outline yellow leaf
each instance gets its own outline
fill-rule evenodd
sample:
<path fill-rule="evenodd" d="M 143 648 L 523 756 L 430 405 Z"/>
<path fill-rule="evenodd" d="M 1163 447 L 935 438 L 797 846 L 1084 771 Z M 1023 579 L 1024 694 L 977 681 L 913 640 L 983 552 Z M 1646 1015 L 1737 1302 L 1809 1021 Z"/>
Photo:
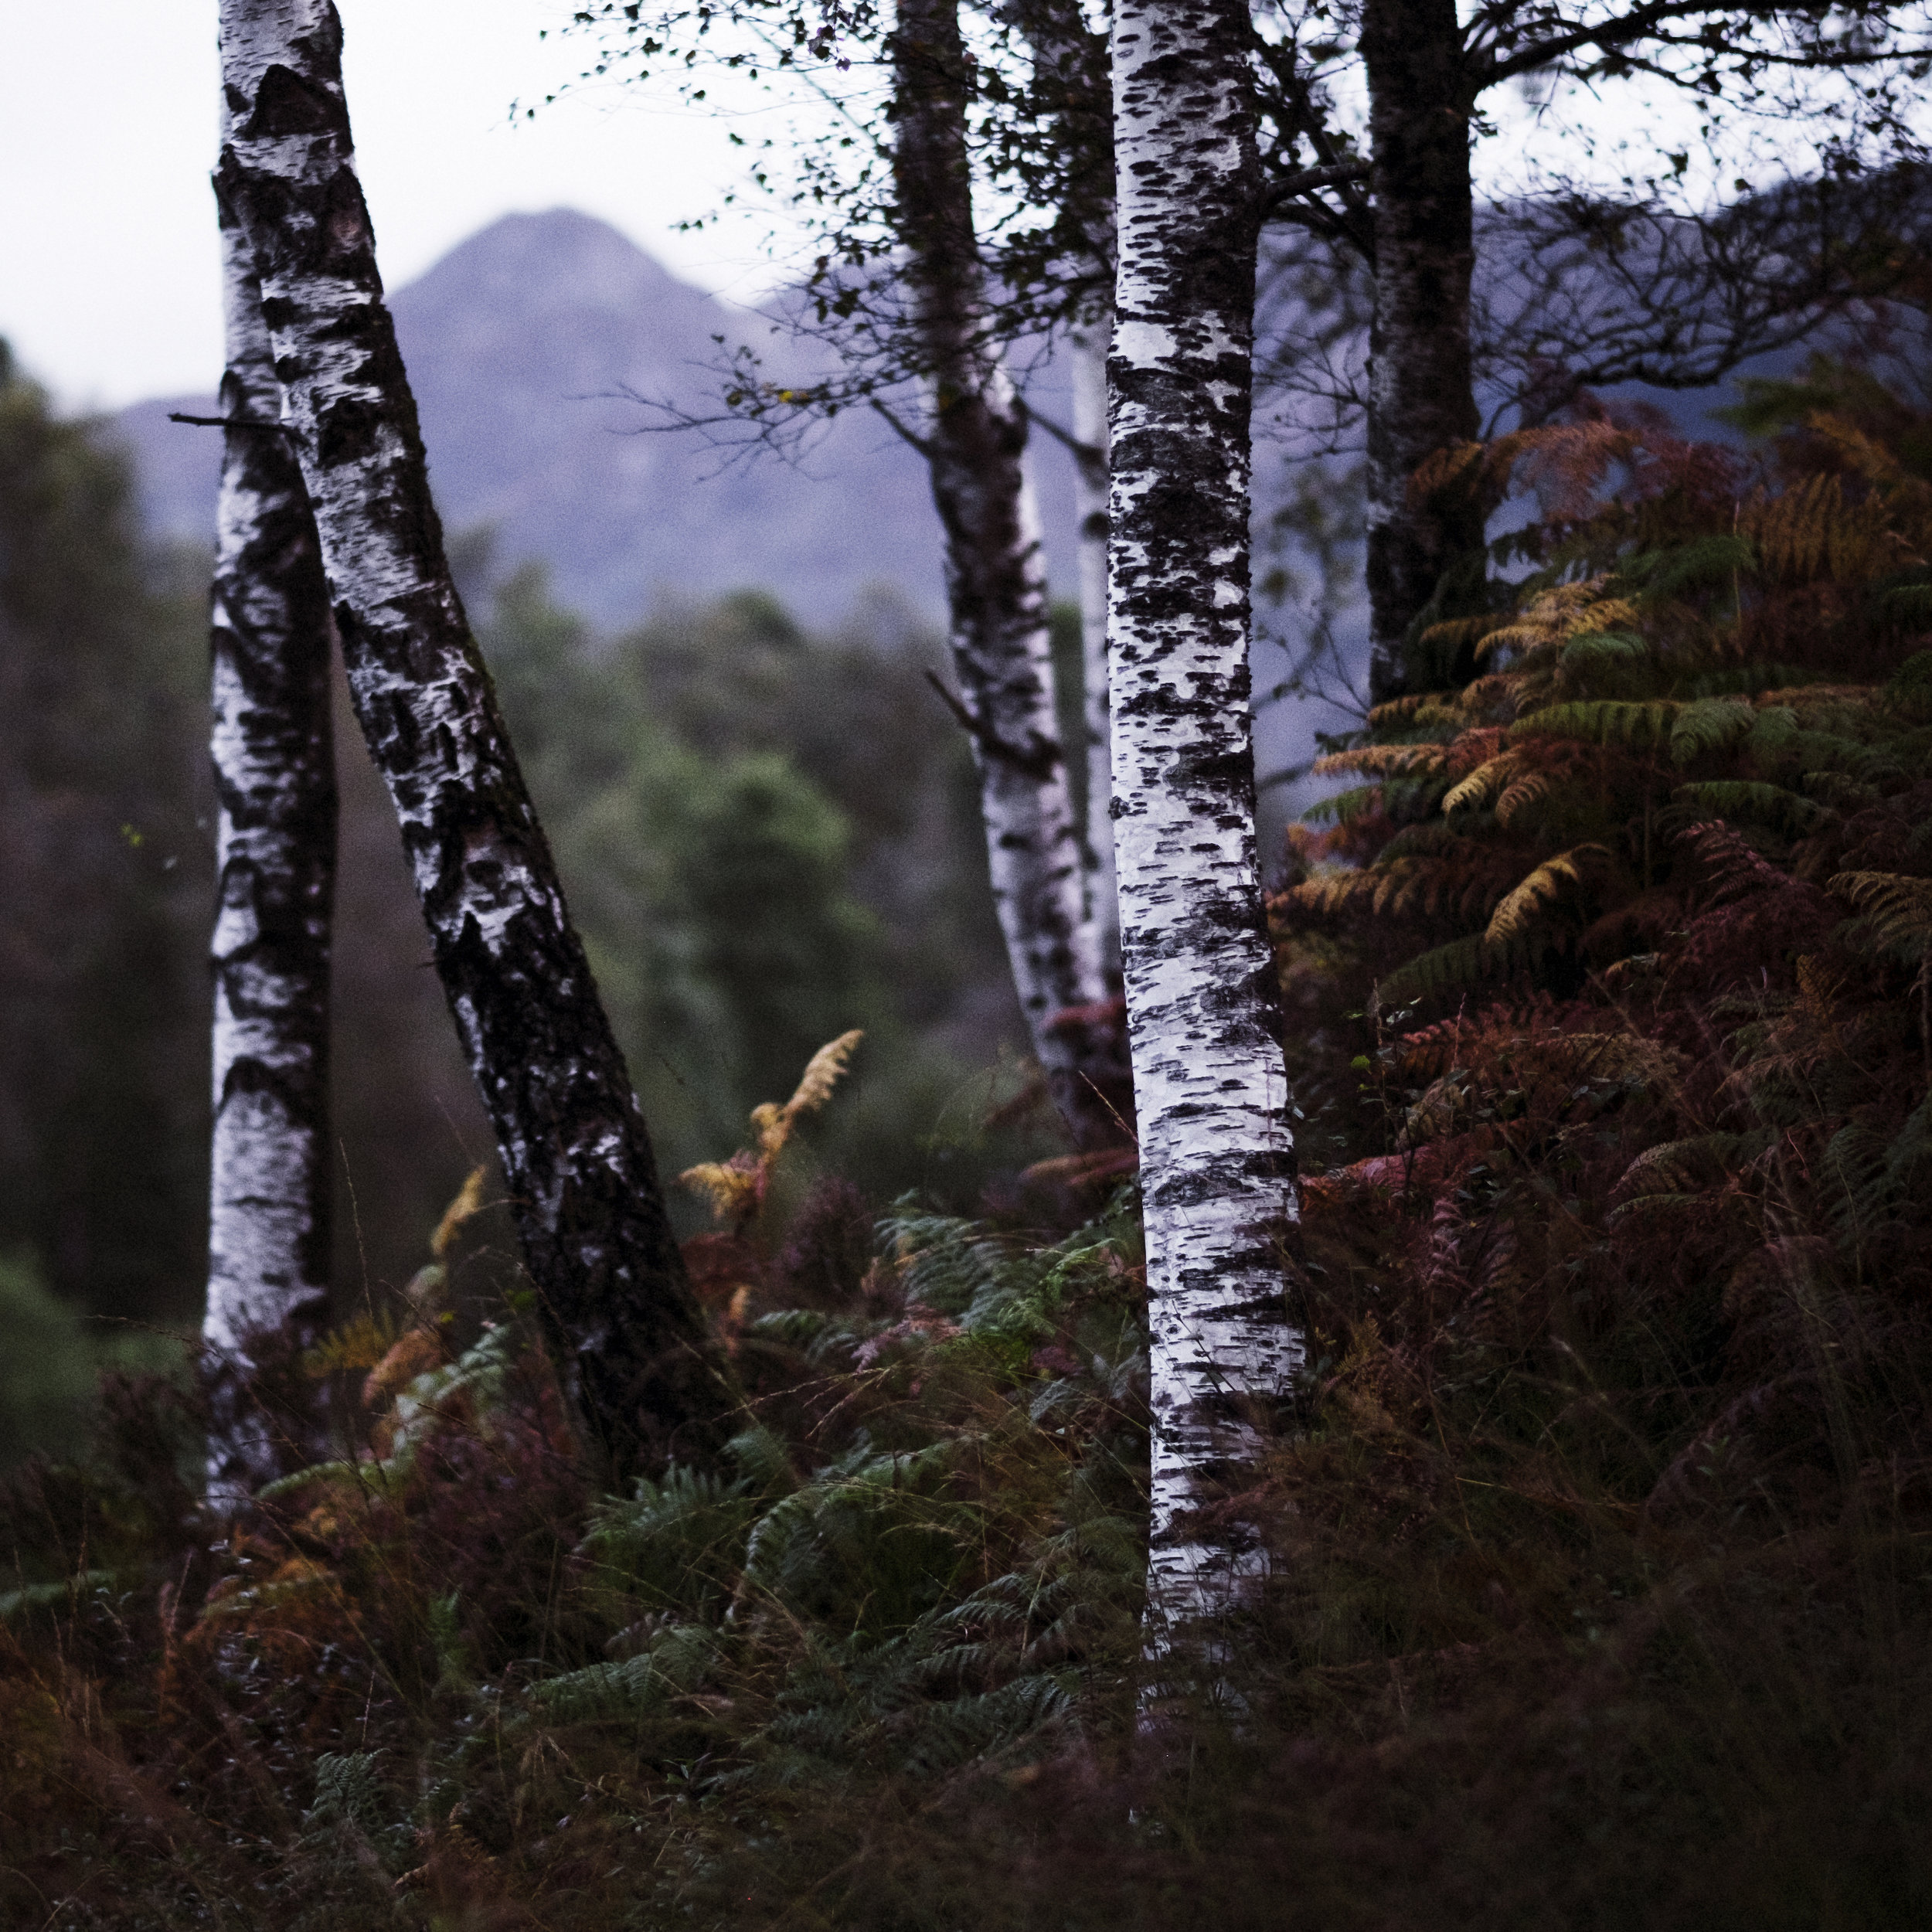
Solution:
<path fill-rule="evenodd" d="M 440 1260 L 445 1257 L 462 1226 L 478 1213 L 484 1205 L 482 1191 L 487 1168 L 480 1164 L 470 1172 L 460 1191 L 446 1209 L 434 1234 L 430 1244 L 433 1254 Z"/>
<path fill-rule="evenodd" d="M 852 1054 L 864 1036 L 862 1029 L 852 1029 L 818 1049 L 809 1063 L 784 1111 L 793 1118 L 822 1107 L 844 1075 Z"/>
<path fill-rule="evenodd" d="M 720 1224 L 744 1219 L 757 1209 L 760 1196 L 760 1172 L 724 1163 L 701 1163 L 680 1173 L 678 1184 L 705 1196 L 709 1202 L 715 1218 Z"/>
<path fill-rule="evenodd" d="M 1609 855 L 1600 844 L 1581 845 L 1543 862 L 1499 902 L 1492 913 L 1485 938 L 1489 944 L 1499 944 L 1518 935 L 1532 923 L 1539 913 L 1556 900 L 1565 885 L 1580 886 L 1583 882 L 1583 861 Z"/>

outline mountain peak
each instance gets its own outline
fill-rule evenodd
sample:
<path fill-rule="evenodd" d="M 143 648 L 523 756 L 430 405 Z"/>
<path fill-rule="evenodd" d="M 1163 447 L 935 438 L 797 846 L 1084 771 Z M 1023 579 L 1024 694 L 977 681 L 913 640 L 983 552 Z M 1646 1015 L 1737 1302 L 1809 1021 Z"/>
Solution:
<path fill-rule="evenodd" d="M 665 402 L 695 417 L 717 414 L 723 338 L 764 340 L 763 324 L 676 277 L 611 225 L 574 209 L 507 214 L 468 239 L 390 298 L 400 343 L 416 395 L 438 505 L 451 531 L 488 526 L 502 563 L 545 563 L 560 600 L 607 628 L 637 622 L 662 597 L 703 598 L 746 587 L 769 590 L 808 626 L 835 624 L 873 587 L 895 587 L 929 616 L 941 610 L 941 537 L 923 463 L 869 411 L 850 411 L 824 427 L 802 466 L 750 451 L 730 461 L 700 430 L 669 430 L 635 398 Z M 209 401 L 172 398 L 123 411 L 117 424 L 134 457 L 149 528 L 161 536 L 209 541 L 220 461 L 219 435 L 167 421 L 170 407 L 212 414 Z M 1043 437 L 1035 451 L 1057 582 L 1072 582 L 1072 475 L 1061 451 Z"/>
<path fill-rule="evenodd" d="M 617 229 L 600 219 L 560 206 L 544 212 L 507 213 L 462 242 L 396 295 L 397 309 L 458 303 L 514 307 L 522 313 L 559 305 L 634 311 L 670 304 L 694 310 L 718 306 L 702 291 L 679 280 Z"/>

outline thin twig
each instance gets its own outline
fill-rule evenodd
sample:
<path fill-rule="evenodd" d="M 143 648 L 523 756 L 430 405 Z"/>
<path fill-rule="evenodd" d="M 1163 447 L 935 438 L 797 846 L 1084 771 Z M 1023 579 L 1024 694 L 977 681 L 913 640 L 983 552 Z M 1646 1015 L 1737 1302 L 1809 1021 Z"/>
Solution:
<path fill-rule="evenodd" d="M 195 427 L 216 427 L 229 429 L 264 430 L 294 436 L 298 433 L 292 425 L 277 421 L 197 415 L 182 412 L 170 412 L 167 420 Z"/>

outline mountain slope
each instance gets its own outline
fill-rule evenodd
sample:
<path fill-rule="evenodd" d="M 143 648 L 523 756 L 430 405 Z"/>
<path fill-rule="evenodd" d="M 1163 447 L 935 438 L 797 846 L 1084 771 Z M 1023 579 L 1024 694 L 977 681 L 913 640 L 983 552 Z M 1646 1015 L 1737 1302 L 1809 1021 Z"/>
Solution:
<path fill-rule="evenodd" d="M 668 399 L 697 413 L 716 408 L 718 335 L 767 347 L 767 323 L 679 282 L 612 228 L 573 210 L 507 216 L 463 243 L 392 298 L 400 341 L 417 393 L 439 504 L 450 530 L 492 527 L 498 563 L 547 562 L 558 599 L 607 627 L 632 622 L 662 597 L 700 597 L 749 586 L 770 590 L 809 625 L 835 624 L 872 586 L 894 586 L 923 615 L 941 610 L 940 532 L 921 462 L 880 420 L 854 414 L 834 423 L 796 464 L 764 453 L 730 460 L 699 431 L 650 430 L 651 413 L 621 393 Z M 157 535 L 205 540 L 211 529 L 219 452 L 217 434 L 168 422 L 170 410 L 213 412 L 204 397 L 145 402 L 122 413 L 117 424 L 135 458 L 146 518 Z M 1072 589 L 1070 498 L 1063 453 L 1042 437 L 1039 459 L 1055 581 Z"/>

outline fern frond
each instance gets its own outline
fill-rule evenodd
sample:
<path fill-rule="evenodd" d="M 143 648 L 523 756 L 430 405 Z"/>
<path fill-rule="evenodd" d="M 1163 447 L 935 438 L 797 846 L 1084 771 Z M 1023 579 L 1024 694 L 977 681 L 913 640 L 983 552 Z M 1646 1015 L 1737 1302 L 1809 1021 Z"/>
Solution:
<path fill-rule="evenodd" d="M 1893 521 L 1916 536 L 1923 536 L 1928 515 L 1932 514 L 1932 485 L 1909 471 L 1897 455 L 1847 419 L 1823 410 L 1808 417 L 1808 427 L 1833 447 L 1855 471 L 1879 492 Z"/>
<path fill-rule="evenodd" d="M 1932 942 L 1932 879 L 1872 871 L 1849 871 L 1835 874 L 1828 882 L 1828 890 L 1851 903 L 1864 917 L 1879 949 L 1906 961 L 1923 960 Z"/>
<path fill-rule="evenodd" d="M 1468 644 L 1477 643 L 1505 620 L 1494 614 L 1485 613 L 1473 616 L 1445 620 L 1430 625 L 1423 631 L 1417 641 L 1423 646 L 1455 651 Z"/>
<path fill-rule="evenodd" d="M 1651 646 L 1641 634 L 1632 631 L 1585 631 L 1573 637 L 1563 645 L 1560 660 L 1563 671 L 1571 677 L 1583 679 L 1624 672 L 1648 665 L 1652 658 Z"/>
<path fill-rule="evenodd" d="M 933 1775 L 954 1769 L 973 1757 L 995 1756 L 1018 1743 L 1072 1708 L 1073 1697 L 1056 1679 L 1044 1674 L 1019 1679 L 999 1689 L 927 1707 L 919 1713 L 913 1742 L 906 1756 L 906 1767 L 916 1774 Z"/>
<path fill-rule="evenodd" d="M 1760 699 L 1767 692 L 1786 690 L 1821 682 L 1821 678 L 1799 665 L 1752 661 L 1740 664 L 1714 665 L 1682 677 L 1677 687 L 1679 696 L 1692 699 L 1730 696 Z"/>
<path fill-rule="evenodd" d="M 1599 594 L 1607 580 L 1598 578 L 1583 582 L 1559 584 L 1540 592 L 1509 621 L 1496 625 L 1481 640 L 1476 653 L 1480 659 L 1490 659 L 1500 651 L 1512 651 L 1525 658 L 1559 646 L 1573 636 L 1630 622 L 1634 614 L 1622 599 L 1601 600 Z"/>
<path fill-rule="evenodd" d="M 819 1049 L 812 1057 L 791 1097 L 783 1104 L 767 1101 L 753 1108 L 750 1117 L 756 1148 L 742 1150 L 726 1162 L 699 1163 L 678 1175 L 679 1184 L 706 1196 L 719 1223 L 747 1222 L 762 1205 L 774 1165 L 801 1117 L 822 1107 L 845 1074 L 852 1052 L 864 1037 L 862 1029 L 852 1029 Z"/>
<path fill-rule="evenodd" d="M 483 1190 L 487 1168 L 480 1164 L 471 1171 L 457 1195 L 446 1209 L 431 1238 L 431 1253 L 440 1261 L 445 1259 L 462 1226 L 483 1209 Z"/>
<path fill-rule="evenodd" d="M 1821 1175 L 1827 1185 L 1829 1218 L 1842 1247 L 1856 1248 L 1888 1206 L 1887 1138 L 1867 1121 L 1854 1119 L 1842 1124 L 1825 1145 L 1819 1164 Z"/>
<path fill-rule="evenodd" d="M 1885 689 L 1886 696 L 1893 702 L 1922 702 L 1932 696 L 1932 650 L 1914 653 L 1901 664 Z"/>
<path fill-rule="evenodd" d="M 1424 712 L 1438 703 L 1440 694 L 1431 692 L 1408 693 L 1372 707 L 1366 720 L 1371 730 L 1386 732 L 1412 723 Z"/>
<path fill-rule="evenodd" d="M 1437 868 L 1423 862 L 1399 861 L 1379 866 L 1375 870 L 1370 902 L 1371 911 L 1378 917 L 1403 917 L 1414 913 L 1437 880 Z"/>
<path fill-rule="evenodd" d="M 1373 745 L 1358 747 L 1323 756 L 1311 768 L 1312 775 L 1323 777 L 1347 774 L 1364 773 L 1382 777 L 1431 772 L 1440 769 L 1445 748 L 1438 743 Z"/>
<path fill-rule="evenodd" d="M 864 1037 L 863 1030 L 854 1029 L 821 1047 L 811 1058 L 797 1087 L 784 1107 L 784 1112 L 794 1119 L 822 1107 L 847 1071 L 851 1056 Z"/>
<path fill-rule="evenodd" d="M 315 1379 L 343 1371 L 368 1371 L 382 1360 L 395 1345 L 403 1331 L 399 1315 L 391 1309 L 359 1316 L 342 1327 L 327 1334 L 303 1355 L 304 1371 Z"/>
<path fill-rule="evenodd" d="M 1412 499 L 1423 502 L 1449 489 L 1480 488 L 1485 481 L 1494 477 L 1498 464 L 1498 444 L 1471 440 L 1459 442 L 1433 452 L 1415 471 L 1407 486 Z"/>
<path fill-rule="evenodd" d="M 1760 781 L 1717 781 L 1689 783 L 1676 787 L 1673 796 L 1696 806 L 1701 813 L 1773 825 L 1788 832 L 1804 833 L 1838 816 L 1829 808 L 1776 784 Z"/>
<path fill-rule="evenodd" d="M 1760 490 L 1738 508 L 1738 532 L 1755 545 L 1765 574 L 1776 580 L 1804 583 L 1818 574 L 1825 553 L 1824 523 L 1832 509 L 1842 506 L 1842 485 L 1835 475 L 1815 475 L 1775 496 Z"/>
<path fill-rule="evenodd" d="M 1910 1114 L 1886 1151 L 1886 1182 L 1895 1196 L 1900 1199 L 1924 1198 L 1928 1179 L 1932 1177 L 1932 1092 Z"/>
<path fill-rule="evenodd" d="M 1482 764 L 1450 789 L 1441 801 L 1444 811 L 1451 812 L 1485 804 L 1506 785 L 1512 775 L 1521 767 L 1521 758 L 1509 753 Z"/>
<path fill-rule="evenodd" d="M 1383 806 L 1389 788 L 1379 782 L 1347 790 L 1313 802 L 1303 814 L 1304 822 L 1348 825 Z"/>
<path fill-rule="evenodd" d="M 1587 842 L 1543 862 L 1498 903 L 1492 916 L 1484 939 L 1493 947 L 1522 937 L 1560 897 L 1566 888 L 1580 888 L 1586 882 L 1586 866 L 1590 862 L 1608 859 L 1608 851 L 1600 844 Z"/>
<path fill-rule="evenodd" d="M 679 1174 L 679 1185 L 706 1198 L 718 1223 L 726 1224 L 746 1219 L 756 1210 L 762 1198 L 761 1176 L 756 1168 L 736 1166 L 730 1162 L 700 1163 Z"/>
<path fill-rule="evenodd" d="M 568 1723 L 638 1720 L 699 1685 L 722 1648 L 716 1635 L 699 1624 L 678 1625 L 645 1652 L 621 1662 L 596 1663 L 534 1683 L 526 1694 L 552 1721 Z"/>
<path fill-rule="evenodd" d="M 1285 896 L 1301 910 L 1332 917 L 1347 910 L 1354 900 L 1366 895 L 1372 896 L 1376 883 L 1372 873 L 1359 870 L 1337 870 L 1318 872 L 1290 888 Z"/>
<path fill-rule="evenodd" d="M 1541 709 L 1518 720 L 1509 730 L 1512 742 L 1537 736 L 1571 738 L 1589 743 L 1624 745 L 1636 750 L 1659 746 L 1665 740 L 1682 706 L 1671 700 L 1632 702 L 1600 699 L 1571 702 Z"/>
<path fill-rule="evenodd" d="M 1757 562 L 1751 543 L 1743 536 L 1730 532 L 1717 532 L 1696 538 L 1690 543 L 1629 559 L 1623 567 L 1625 577 L 1641 587 L 1642 603 L 1653 607 L 1681 596 L 1686 590 L 1712 583 L 1722 583 L 1737 573 L 1754 571 Z"/>
<path fill-rule="evenodd" d="M 1770 1145 L 1774 1137 L 1767 1129 L 1743 1132 L 1710 1132 L 1678 1139 L 1645 1149 L 1631 1162 L 1618 1184 L 1617 1192 L 1631 1204 L 1647 1196 L 1691 1195 L 1745 1168 Z"/>
<path fill-rule="evenodd" d="M 1577 422 L 1546 425 L 1505 436 L 1489 446 L 1484 474 L 1492 489 L 1500 489 L 1519 464 L 1525 478 L 1543 499 L 1546 514 L 1558 519 L 1573 520 L 1596 508 L 1597 492 L 1613 464 L 1627 461 L 1638 450 L 1638 437 L 1602 417 Z"/>
<path fill-rule="evenodd" d="M 1479 849 L 1487 854 L 1488 843 L 1472 837 L 1472 829 L 1481 830 L 1485 815 L 1468 815 L 1454 826 L 1442 818 L 1405 827 L 1385 845 L 1378 862 L 1406 859 L 1470 859 Z"/>
<path fill-rule="evenodd" d="M 1892 586 L 1883 592 L 1877 601 L 1887 616 L 1902 625 L 1922 628 L 1932 623 L 1932 583 L 1915 583 Z"/>
<path fill-rule="evenodd" d="M 1481 934 L 1457 940 L 1419 955 L 1380 981 L 1378 990 L 1383 1005 L 1400 1005 L 1455 987 L 1471 984 L 1495 972 L 1505 956 L 1502 950 L 1492 946 Z"/>
<path fill-rule="evenodd" d="M 1752 733 L 1760 715 L 1748 700 L 1731 699 L 1700 699 L 1684 706 L 1672 723 L 1668 745 L 1672 761 L 1682 767 L 1697 759 L 1730 747 Z"/>
<path fill-rule="evenodd" d="M 1512 777 L 1497 801 L 1495 814 L 1498 824 L 1507 828 L 1513 827 L 1518 819 L 1547 798 L 1562 783 L 1564 774 L 1547 770 L 1532 770 Z"/>

